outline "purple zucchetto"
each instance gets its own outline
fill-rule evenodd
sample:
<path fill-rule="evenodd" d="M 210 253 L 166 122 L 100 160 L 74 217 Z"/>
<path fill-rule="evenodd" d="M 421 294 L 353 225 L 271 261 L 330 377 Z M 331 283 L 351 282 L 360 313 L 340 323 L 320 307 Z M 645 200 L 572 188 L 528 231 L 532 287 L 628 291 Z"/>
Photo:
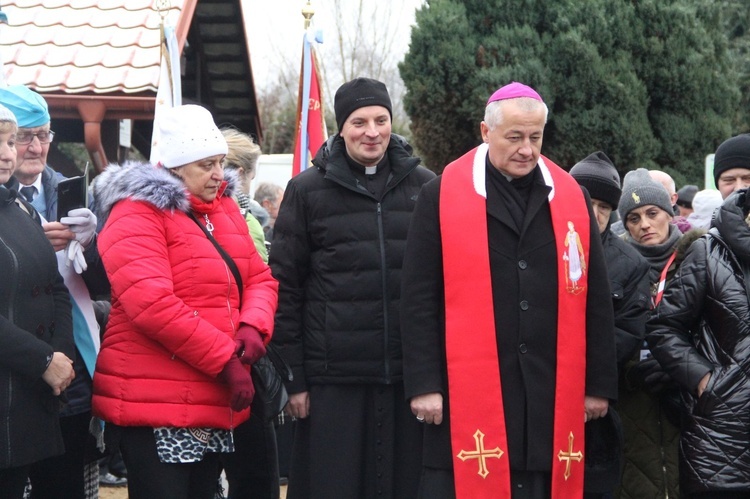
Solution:
<path fill-rule="evenodd" d="M 525 97 L 527 98 L 531 98 L 540 102 L 544 102 L 539 94 L 532 88 L 524 84 L 517 82 L 513 82 L 496 90 L 488 100 L 487 105 L 493 102 L 503 100 Z"/>

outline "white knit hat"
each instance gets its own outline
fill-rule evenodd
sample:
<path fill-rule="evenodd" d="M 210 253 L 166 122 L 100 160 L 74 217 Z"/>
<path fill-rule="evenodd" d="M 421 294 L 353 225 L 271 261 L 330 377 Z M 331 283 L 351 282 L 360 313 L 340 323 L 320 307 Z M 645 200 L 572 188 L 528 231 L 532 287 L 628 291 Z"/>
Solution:
<path fill-rule="evenodd" d="M 216 125 L 210 112 L 206 109 L 197 105 L 183 105 L 177 107 L 165 109 L 158 120 L 159 138 L 159 162 L 166 168 L 174 168 L 217 155 L 227 155 L 228 149 L 226 141 Z"/>
<path fill-rule="evenodd" d="M 17 126 L 17 120 L 14 114 L 7 108 L 0 103 L 0 121 L 11 122 Z"/>
<path fill-rule="evenodd" d="M 687 216 L 687 220 L 693 228 L 702 228 L 706 230 L 710 229 L 712 219 L 714 212 L 723 204 L 723 198 L 718 190 L 701 190 L 696 193 L 692 200 L 693 212 Z"/>

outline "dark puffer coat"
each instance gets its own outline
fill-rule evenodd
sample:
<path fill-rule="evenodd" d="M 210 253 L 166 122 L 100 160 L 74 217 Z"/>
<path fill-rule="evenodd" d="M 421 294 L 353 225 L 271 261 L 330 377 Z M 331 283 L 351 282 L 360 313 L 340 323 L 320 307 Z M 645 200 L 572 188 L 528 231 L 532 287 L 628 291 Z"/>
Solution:
<path fill-rule="evenodd" d="M 75 359 L 69 294 L 59 273 L 54 251 L 43 233 L 36 212 L 26 203 L 26 209 L 36 216 L 36 221 L 15 202 L 16 193 L 0 186 L 0 318 L 0 469 L 23 466 L 64 452 L 59 423 L 59 401 L 42 377 L 50 357 L 56 351 L 64 352 L 70 359 Z"/>
<path fill-rule="evenodd" d="M 401 269 L 409 224 L 421 186 L 436 175 L 418 164 L 420 160 L 411 155 L 411 147 L 399 136 L 391 135 L 387 155 L 391 174 L 380 200 L 361 186 L 347 161 L 344 140 L 338 136 L 332 137 L 318 152 L 311 168 L 294 177 L 287 186 L 274 229 L 274 240 L 269 260 L 274 276 L 279 280 L 279 304 L 276 320 L 274 343 L 280 345 L 284 356 L 294 371 L 294 380 L 288 387 L 291 393 L 306 391 L 309 384 L 346 383 L 394 383 L 402 378 L 399 308 Z"/>
<path fill-rule="evenodd" d="M 682 491 L 686 493 L 713 491 L 750 491 L 750 309 L 746 284 L 750 278 L 750 229 L 745 222 L 741 206 L 744 202 L 745 190 L 728 198 L 717 213 L 712 230 L 692 245 L 684 261 L 667 289 L 655 315 L 648 322 L 648 342 L 653 355 L 680 386 L 685 407 L 680 446 Z M 707 373 L 712 373 L 704 393 L 698 398 L 697 385 Z"/>
<path fill-rule="evenodd" d="M 650 268 L 648 263 L 633 246 L 619 238 L 607 228 L 601 236 L 607 268 L 613 302 L 615 322 L 615 335 L 618 367 L 622 368 L 627 361 L 631 359 L 643 342 L 646 321 L 650 314 L 651 303 L 650 299 L 648 274 Z"/>

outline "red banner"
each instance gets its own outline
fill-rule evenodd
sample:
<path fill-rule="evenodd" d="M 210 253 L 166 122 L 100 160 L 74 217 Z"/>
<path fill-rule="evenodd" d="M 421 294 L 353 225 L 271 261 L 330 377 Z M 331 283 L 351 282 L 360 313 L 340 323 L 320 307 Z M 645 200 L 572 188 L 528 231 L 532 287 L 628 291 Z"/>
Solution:
<path fill-rule="evenodd" d="M 327 138 L 322 97 L 320 90 L 320 81 L 314 49 L 305 35 L 304 41 L 297 113 L 297 120 L 295 132 L 295 140 L 292 176 L 296 175 L 307 168 L 314 155 L 323 144 Z"/>

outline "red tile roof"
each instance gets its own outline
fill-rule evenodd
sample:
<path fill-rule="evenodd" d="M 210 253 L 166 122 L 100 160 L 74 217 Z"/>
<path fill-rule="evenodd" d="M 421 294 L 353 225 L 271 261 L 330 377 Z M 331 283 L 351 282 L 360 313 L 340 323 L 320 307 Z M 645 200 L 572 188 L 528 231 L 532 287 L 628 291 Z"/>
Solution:
<path fill-rule="evenodd" d="M 9 84 L 25 84 L 40 92 L 61 92 L 69 94 L 89 92 L 100 94 L 119 92 L 129 94 L 146 91 L 156 92 L 160 73 L 160 16 L 157 8 L 158 0 L 11 0 L 2 4 L 2 12 L 7 15 L 8 24 L 0 24 L 0 51 L 4 65 L 5 80 Z M 174 25 L 187 0 L 171 0 L 170 19 Z"/>

